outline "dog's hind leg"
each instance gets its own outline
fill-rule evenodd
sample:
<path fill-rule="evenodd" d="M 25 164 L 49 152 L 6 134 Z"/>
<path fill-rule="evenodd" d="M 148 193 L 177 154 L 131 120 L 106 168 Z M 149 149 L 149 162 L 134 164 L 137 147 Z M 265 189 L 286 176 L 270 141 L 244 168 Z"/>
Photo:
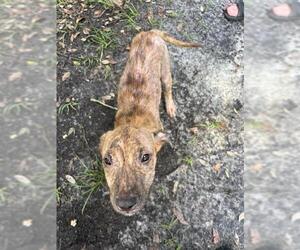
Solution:
<path fill-rule="evenodd" d="M 172 79 L 170 63 L 169 54 L 166 46 L 164 46 L 164 51 L 162 60 L 161 71 L 161 79 L 163 90 L 165 101 L 167 114 L 168 114 L 170 118 L 175 118 L 176 112 L 176 107 L 173 100 L 172 89 Z"/>

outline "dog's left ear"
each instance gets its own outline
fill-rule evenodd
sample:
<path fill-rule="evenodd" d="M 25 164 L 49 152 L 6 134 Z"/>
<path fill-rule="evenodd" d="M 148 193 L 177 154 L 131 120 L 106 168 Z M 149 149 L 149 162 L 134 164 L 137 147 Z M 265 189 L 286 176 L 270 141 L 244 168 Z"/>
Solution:
<path fill-rule="evenodd" d="M 162 146 L 167 142 L 169 142 L 168 138 L 167 138 L 166 134 L 165 134 L 161 132 L 157 133 L 159 134 L 154 135 L 155 151 L 158 152 L 159 152 Z"/>

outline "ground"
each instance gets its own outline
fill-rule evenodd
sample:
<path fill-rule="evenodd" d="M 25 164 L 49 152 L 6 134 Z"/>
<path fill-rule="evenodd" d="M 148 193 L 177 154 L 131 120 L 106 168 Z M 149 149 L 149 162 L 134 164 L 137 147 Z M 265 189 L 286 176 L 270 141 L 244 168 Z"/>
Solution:
<path fill-rule="evenodd" d="M 243 47 L 243 23 L 231 23 L 224 18 L 222 10 L 226 4 L 224 1 L 160 1 L 152 2 L 132 1 L 126 4 L 122 10 L 101 4 L 99 0 L 94 3 L 66 1 L 60 1 L 57 9 L 58 31 L 58 62 L 57 73 L 58 77 L 57 100 L 58 105 L 57 144 L 58 161 L 57 170 L 58 189 L 60 194 L 57 215 L 59 249 L 146 249 L 151 246 L 155 249 L 216 249 L 220 247 L 231 249 L 240 249 L 243 245 L 243 149 L 242 133 L 243 123 L 242 117 L 243 103 L 242 93 L 243 73 L 242 61 Z M 178 109 L 176 121 L 170 121 L 167 116 L 163 104 L 161 108 L 161 117 L 171 143 L 165 147 L 159 155 L 156 177 L 146 207 L 138 214 L 132 217 L 125 217 L 114 212 L 110 204 L 108 192 L 103 178 L 97 149 L 100 135 L 113 128 L 115 110 L 102 104 L 116 106 L 117 85 L 126 61 L 128 52 L 127 48 L 133 36 L 141 30 L 148 30 L 152 28 L 159 28 L 180 39 L 198 42 L 202 45 L 200 49 L 186 49 L 169 46 L 174 83 L 173 94 Z M 89 175 L 93 180 L 85 187 Z"/>
<path fill-rule="evenodd" d="M 123 10 L 113 8 L 103 0 L 102 4 L 83 1 L 59 0 L 57 10 L 57 101 L 55 105 L 55 32 L 56 24 L 53 2 L 45 0 L 6 0 L 1 2 L 1 17 L 3 30 L 0 61 L 2 77 L 0 99 L 1 117 L 1 147 L 3 154 L 0 159 L 1 166 L 0 185 L 0 249 L 55 249 L 56 210 L 55 197 L 57 204 L 57 249 L 120 249 L 149 248 L 158 249 L 238 249 L 243 247 L 243 143 L 242 138 L 243 84 L 243 23 L 231 23 L 224 18 L 222 10 L 228 1 L 181 1 L 175 0 L 151 2 L 135 1 L 126 4 Z M 202 43 L 201 49 L 183 49 L 169 46 L 174 83 L 174 97 L 178 112 L 176 120 L 172 122 L 167 118 L 163 103 L 161 109 L 162 121 L 172 144 L 165 146 L 159 156 L 156 177 L 145 210 L 130 218 L 115 214 L 110 204 L 97 149 L 99 138 L 104 132 L 112 128 L 115 110 L 102 104 L 115 107 L 117 85 L 126 61 L 130 40 L 141 30 L 147 30 L 152 28 L 159 28 L 181 39 Z M 57 176 L 55 174 L 56 145 L 55 108 L 57 103 Z"/>
<path fill-rule="evenodd" d="M 245 72 L 245 164 L 244 180 L 245 184 L 245 209 L 246 213 L 245 228 L 245 249 L 299 249 L 300 245 L 299 210 L 299 160 L 299 139 L 299 121 L 300 113 L 299 98 L 300 94 L 299 83 L 300 77 L 299 73 L 300 61 L 299 45 L 300 41 L 299 32 L 300 22 L 281 23 L 275 22 L 267 17 L 266 10 L 282 1 L 267 1 L 262 4 L 260 0 L 247 3 L 247 15 L 245 21 L 247 25 L 245 32 L 245 44 L 251 49 L 246 49 L 244 54 Z M 258 4 L 262 8 L 257 8 Z"/>

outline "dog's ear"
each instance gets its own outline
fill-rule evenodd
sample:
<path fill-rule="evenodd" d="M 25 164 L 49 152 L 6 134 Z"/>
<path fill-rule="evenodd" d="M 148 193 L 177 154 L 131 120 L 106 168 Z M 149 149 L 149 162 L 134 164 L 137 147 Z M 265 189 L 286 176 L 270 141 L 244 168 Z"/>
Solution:
<path fill-rule="evenodd" d="M 103 155 L 107 149 L 109 143 L 111 138 L 112 134 L 113 131 L 109 131 L 107 132 L 100 137 L 99 150 L 101 156 L 103 157 Z"/>
<path fill-rule="evenodd" d="M 159 151 L 163 145 L 167 142 L 169 142 L 168 138 L 167 138 L 166 134 L 165 134 L 161 132 L 157 133 L 159 134 L 154 135 L 154 139 L 155 149 L 156 152 L 160 152 Z"/>

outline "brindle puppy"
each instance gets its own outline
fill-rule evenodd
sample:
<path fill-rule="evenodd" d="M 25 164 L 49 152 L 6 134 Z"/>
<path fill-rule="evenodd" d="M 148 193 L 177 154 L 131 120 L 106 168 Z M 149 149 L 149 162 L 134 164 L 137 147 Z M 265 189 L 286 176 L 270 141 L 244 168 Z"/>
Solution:
<path fill-rule="evenodd" d="M 161 90 L 163 85 L 167 114 L 172 118 L 175 118 L 176 108 L 172 96 L 172 81 L 169 57 L 166 42 L 183 47 L 198 47 L 198 44 L 184 42 L 174 39 L 164 32 L 157 30 L 150 30 L 152 31 L 139 33 L 132 41 L 128 60 L 123 74 L 120 80 L 118 95 L 118 111 L 115 118 L 115 130 L 109 131 L 102 136 L 100 140 L 100 154 L 102 155 L 103 165 L 108 186 L 110 190 L 110 199 L 114 210 L 124 215 L 130 216 L 139 211 L 144 205 L 155 174 L 156 156 L 161 147 L 167 140 L 166 136 L 161 132 L 163 129 L 159 114 L 159 108 L 161 96 Z"/>

